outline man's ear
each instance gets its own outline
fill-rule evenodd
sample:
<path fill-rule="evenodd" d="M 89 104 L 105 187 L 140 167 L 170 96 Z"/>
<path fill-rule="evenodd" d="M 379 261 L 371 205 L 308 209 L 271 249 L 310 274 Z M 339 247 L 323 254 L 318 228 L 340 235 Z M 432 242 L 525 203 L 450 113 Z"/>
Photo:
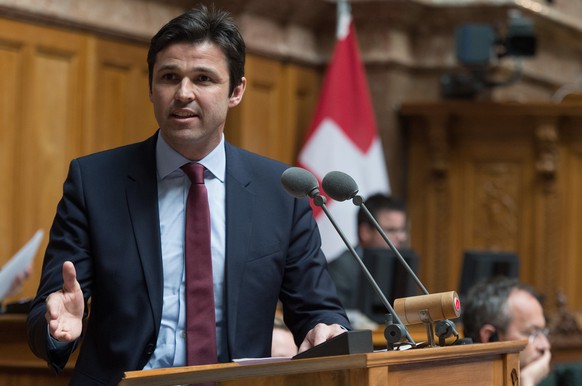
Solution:
<path fill-rule="evenodd" d="M 241 101 L 245 91 L 247 82 L 245 77 L 244 76 L 241 80 L 240 84 L 237 85 L 234 89 L 230 97 L 229 98 L 229 108 L 231 108 L 237 106 Z"/>
<path fill-rule="evenodd" d="M 370 240 L 372 239 L 372 230 L 371 226 L 365 223 L 362 223 L 358 225 L 358 232 L 359 244 L 364 247 L 370 244 Z"/>
<path fill-rule="evenodd" d="M 481 343 L 492 342 L 498 341 L 499 339 L 497 331 L 497 328 L 491 324 L 486 324 L 481 327 L 479 331 L 480 341 Z"/>

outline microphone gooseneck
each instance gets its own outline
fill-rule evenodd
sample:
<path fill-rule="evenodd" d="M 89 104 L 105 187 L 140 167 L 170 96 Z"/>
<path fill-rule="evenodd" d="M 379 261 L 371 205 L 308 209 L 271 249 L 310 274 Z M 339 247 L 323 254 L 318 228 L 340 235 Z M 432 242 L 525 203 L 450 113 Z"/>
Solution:
<path fill-rule="evenodd" d="M 324 191 L 333 199 L 337 201 L 344 201 L 352 198 L 354 205 L 361 207 L 366 216 L 371 222 L 408 273 L 413 279 L 420 290 L 427 296 L 429 293 L 420 280 L 386 234 L 375 218 L 369 211 L 365 205 L 362 197 L 357 194 L 359 190 L 357 184 L 353 178 L 347 174 L 339 171 L 331 171 L 324 178 L 322 184 Z"/>
<path fill-rule="evenodd" d="M 370 284 L 385 306 L 393 316 L 397 323 L 401 325 L 408 340 L 412 345 L 416 345 L 416 343 L 402 322 L 363 262 L 329 211 L 325 204 L 325 197 L 320 194 L 318 186 L 317 179 L 308 171 L 304 169 L 296 167 L 291 167 L 282 174 L 281 180 L 287 192 L 291 195 L 298 198 L 302 198 L 307 195 L 312 198 L 315 205 L 321 207 L 323 211 L 360 267 Z"/>
<path fill-rule="evenodd" d="M 368 217 L 389 247 L 394 253 L 398 259 L 405 269 L 413 279 L 420 290 L 426 295 L 430 294 L 418 277 L 397 249 L 373 216 L 367 208 L 363 202 L 363 199 L 355 200 L 361 196 L 357 196 L 353 198 L 354 204 L 361 207 L 366 215 Z"/>

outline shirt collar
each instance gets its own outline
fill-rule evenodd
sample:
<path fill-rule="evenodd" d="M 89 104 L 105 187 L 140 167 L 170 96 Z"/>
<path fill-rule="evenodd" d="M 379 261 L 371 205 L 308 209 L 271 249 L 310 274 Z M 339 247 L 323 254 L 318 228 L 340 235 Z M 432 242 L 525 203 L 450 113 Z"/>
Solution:
<path fill-rule="evenodd" d="M 168 145 L 163 138 L 159 131 L 156 147 L 156 161 L 159 179 L 163 179 L 185 164 L 191 161 L 181 155 Z M 207 155 L 202 159 L 197 162 L 201 164 L 216 178 L 220 181 L 224 183 L 226 164 L 226 159 L 224 141 L 224 135 L 222 135 L 220 143 Z"/>

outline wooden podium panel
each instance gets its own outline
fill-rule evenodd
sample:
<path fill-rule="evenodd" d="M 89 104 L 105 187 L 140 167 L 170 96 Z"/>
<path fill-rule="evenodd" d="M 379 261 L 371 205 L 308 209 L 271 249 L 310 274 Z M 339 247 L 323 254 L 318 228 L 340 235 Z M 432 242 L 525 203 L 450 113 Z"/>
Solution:
<path fill-rule="evenodd" d="M 52 370 L 48 368 L 47 363 L 34 355 L 28 346 L 25 321 L 27 315 L 17 314 L 11 315 L 0 315 L 0 385 L 37 386 L 63 386 L 68 385 L 76 359 L 77 354 L 76 352 L 63 372 L 57 376 Z"/>
<path fill-rule="evenodd" d="M 405 351 L 377 352 L 373 353 L 284 361 L 264 364 L 242 365 L 235 363 L 127 372 L 119 386 L 155 386 L 187 384 L 211 381 L 215 381 L 221 386 L 370 386 L 421 385 L 434 386 L 466 384 L 487 386 L 496 385 L 519 385 L 519 353 L 526 345 L 527 341 L 504 342 L 416 349 Z"/>

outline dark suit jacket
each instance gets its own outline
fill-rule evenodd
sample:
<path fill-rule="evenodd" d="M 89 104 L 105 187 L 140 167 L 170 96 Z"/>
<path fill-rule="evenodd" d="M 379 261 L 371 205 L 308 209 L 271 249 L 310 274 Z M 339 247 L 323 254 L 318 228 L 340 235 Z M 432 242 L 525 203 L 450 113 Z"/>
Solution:
<path fill-rule="evenodd" d="M 360 266 L 348 250 L 329 263 L 328 270 L 336 286 L 338 297 L 345 308 L 358 310 L 375 322 L 379 324 L 385 323 L 385 315 L 388 311 L 380 298 L 362 271 Z M 403 266 L 394 253 L 387 248 L 370 248 L 364 249 L 358 246 L 355 250 L 388 301 L 392 304 L 396 298 L 418 295 L 417 287 L 413 278 Z M 401 248 L 399 252 L 410 267 L 414 272 L 418 271 L 419 258 L 411 248 Z"/>
<path fill-rule="evenodd" d="M 73 262 L 86 300 L 91 298 L 91 307 L 71 385 L 117 385 L 124 371 L 142 369 L 155 349 L 162 311 L 163 280 L 156 177 L 155 147 L 157 135 L 143 142 L 72 160 L 51 231 L 38 292 L 29 315 L 27 325 L 30 345 L 35 354 L 44 359 L 56 370 L 62 369 L 68 358 L 57 357 L 47 347 L 47 327 L 44 317 L 46 296 L 62 287 L 61 266 L 66 259 Z M 297 200 L 288 195 L 281 186 L 280 177 L 287 166 L 226 144 L 226 235 L 225 304 L 227 359 L 269 356 L 275 309 L 279 297 L 283 303 L 287 322 L 298 343 L 317 322 L 349 324 L 336 296 L 334 285 L 327 272 L 325 258 L 320 250 L 320 238 L 307 199 Z"/>
<path fill-rule="evenodd" d="M 362 273 L 361 268 L 348 249 L 329 263 L 328 269 L 337 290 L 338 297 L 343 306 L 347 309 L 359 309 L 360 298 L 359 289 L 361 280 L 367 281 Z M 362 258 L 363 254 L 362 248 L 358 246 L 355 249 L 357 254 Z"/>

